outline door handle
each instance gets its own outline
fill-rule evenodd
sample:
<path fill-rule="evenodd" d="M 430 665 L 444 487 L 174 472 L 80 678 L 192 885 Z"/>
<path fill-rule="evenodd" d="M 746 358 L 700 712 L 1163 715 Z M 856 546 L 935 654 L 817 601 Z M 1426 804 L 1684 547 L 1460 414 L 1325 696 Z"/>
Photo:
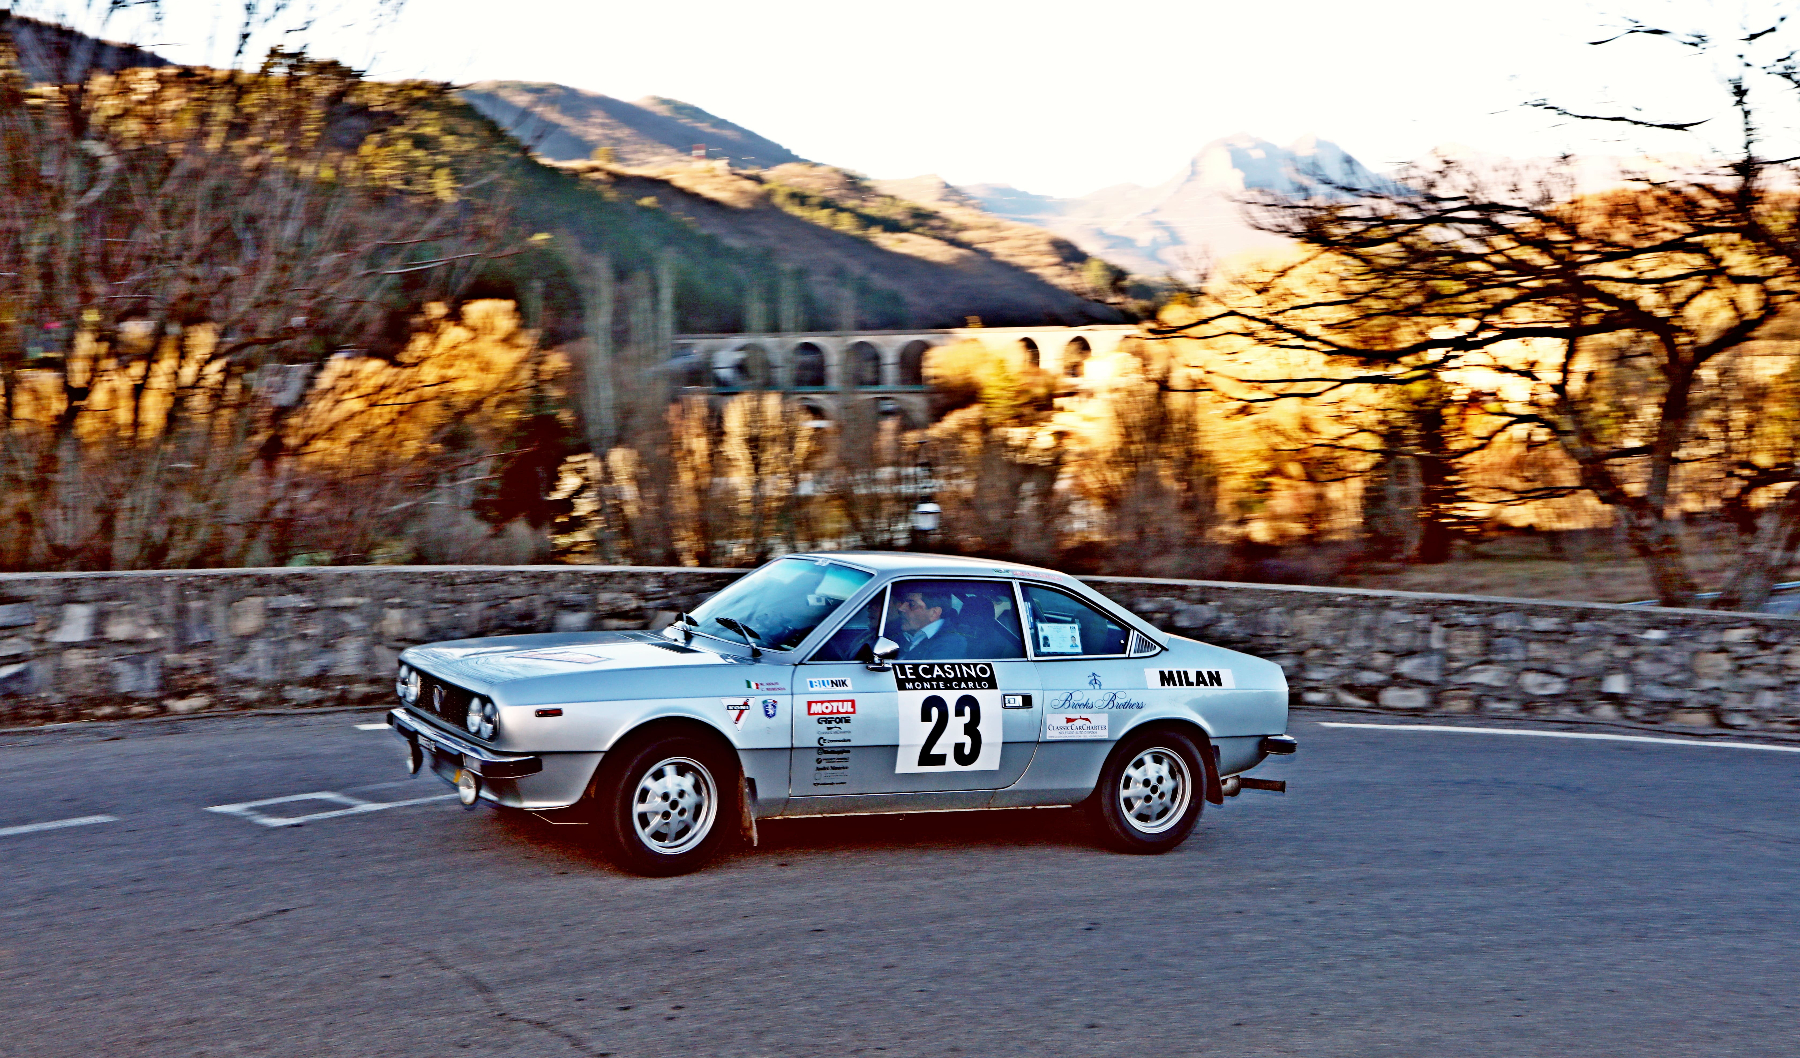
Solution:
<path fill-rule="evenodd" d="M 1002 709 L 1032 709 L 1032 694 L 1003 694 Z"/>

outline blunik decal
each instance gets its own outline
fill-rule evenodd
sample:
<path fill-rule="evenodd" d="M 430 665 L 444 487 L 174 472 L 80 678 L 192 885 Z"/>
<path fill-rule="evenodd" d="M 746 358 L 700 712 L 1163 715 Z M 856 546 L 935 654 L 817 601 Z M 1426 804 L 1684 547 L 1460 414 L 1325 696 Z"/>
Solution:
<path fill-rule="evenodd" d="M 1145 669 L 1146 684 L 1150 688 L 1210 688 L 1235 689 L 1235 684 L 1232 669 Z"/>
<path fill-rule="evenodd" d="M 807 705 L 807 712 L 809 716 L 853 715 L 856 711 L 856 703 L 852 698 L 841 700 L 808 700 Z"/>
<path fill-rule="evenodd" d="M 832 677 L 830 678 L 808 678 L 807 683 L 807 691 L 812 692 L 824 691 L 841 692 L 849 692 L 853 690 L 851 677 Z"/>
<path fill-rule="evenodd" d="M 1108 713 L 1103 712 L 1094 713 L 1058 714 L 1047 715 L 1045 737 L 1047 741 L 1097 739 L 1107 739 L 1109 735 Z"/>
<path fill-rule="evenodd" d="M 769 719 L 774 719 L 777 715 L 779 703 L 777 699 L 763 699 L 761 705 L 764 716 Z"/>
<path fill-rule="evenodd" d="M 735 727 L 742 727 L 745 715 L 755 706 L 751 698 L 722 698 L 721 703 L 727 711 Z"/>
<path fill-rule="evenodd" d="M 995 690 L 998 686 L 993 666 L 988 663 L 896 663 L 894 667 L 897 689 L 903 691 Z"/>

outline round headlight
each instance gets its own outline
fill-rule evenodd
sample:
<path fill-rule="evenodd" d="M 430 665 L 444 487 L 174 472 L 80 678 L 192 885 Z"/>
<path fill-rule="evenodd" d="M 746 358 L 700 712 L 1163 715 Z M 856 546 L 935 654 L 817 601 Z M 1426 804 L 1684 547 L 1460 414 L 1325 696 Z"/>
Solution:
<path fill-rule="evenodd" d="M 403 703 L 410 705 L 416 703 L 419 696 L 421 685 L 421 677 L 418 671 L 407 665 L 401 665 L 396 681 L 396 690 Z"/>
<path fill-rule="evenodd" d="M 470 700 L 465 720 L 465 727 L 471 733 L 478 733 L 482 725 L 483 705 L 484 699 L 477 697 Z"/>
<path fill-rule="evenodd" d="M 498 711 L 497 705 L 490 699 L 482 701 L 479 736 L 485 740 L 491 740 L 497 731 Z"/>

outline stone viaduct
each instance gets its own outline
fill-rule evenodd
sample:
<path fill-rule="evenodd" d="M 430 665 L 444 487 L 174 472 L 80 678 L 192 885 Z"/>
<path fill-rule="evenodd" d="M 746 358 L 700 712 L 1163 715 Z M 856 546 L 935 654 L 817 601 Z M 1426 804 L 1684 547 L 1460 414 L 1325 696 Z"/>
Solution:
<path fill-rule="evenodd" d="M 922 425 L 929 419 L 922 366 L 927 350 L 961 341 L 975 340 L 997 355 L 1021 357 L 1021 361 L 1065 377 L 1078 377 L 1087 358 L 1115 354 L 1126 340 L 1141 332 L 1133 325 L 1094 325 L 1090 326 L 980 327 L 901 331 L 833 331 L 754 334 L 686 334 L 674 336 L 673 353 L 682 385 L 726 394 L 748 389 L 773 389 L 792 393 L 822 418 L 835 418 L 851 394 L 892 401 L 887 407 L 901 409 L 913 424 Z"/>

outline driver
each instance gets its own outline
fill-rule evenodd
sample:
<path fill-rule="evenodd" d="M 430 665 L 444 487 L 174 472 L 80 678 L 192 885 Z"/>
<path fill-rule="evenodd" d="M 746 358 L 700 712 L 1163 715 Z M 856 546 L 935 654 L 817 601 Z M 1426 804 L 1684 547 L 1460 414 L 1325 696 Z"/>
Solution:
<path fill-rule="evenodd" d="M 895 609 L 900 621 L 901 648 L 897 656 L 899 660 L 941 660 L 966 658 L 970 656 L 968 639 L 962 633 L 946 627 L 945 615 L 951 612 L 951 595 L 947 592 L 928 586 L 920 590 L 901 590 L 895 603 Z"/>

